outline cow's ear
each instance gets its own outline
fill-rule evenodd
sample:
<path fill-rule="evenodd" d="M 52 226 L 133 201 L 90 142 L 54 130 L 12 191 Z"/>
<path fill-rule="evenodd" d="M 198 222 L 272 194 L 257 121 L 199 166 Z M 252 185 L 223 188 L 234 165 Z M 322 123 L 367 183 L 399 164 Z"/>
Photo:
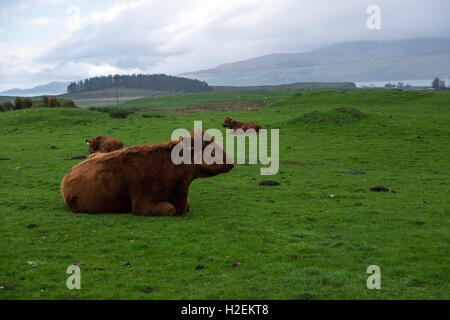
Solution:
<path fill-rule="evenodd" d="M 88 140 L 86 139 L 85 141 L 88 146 L 90 144 L 90 140 Z"/>

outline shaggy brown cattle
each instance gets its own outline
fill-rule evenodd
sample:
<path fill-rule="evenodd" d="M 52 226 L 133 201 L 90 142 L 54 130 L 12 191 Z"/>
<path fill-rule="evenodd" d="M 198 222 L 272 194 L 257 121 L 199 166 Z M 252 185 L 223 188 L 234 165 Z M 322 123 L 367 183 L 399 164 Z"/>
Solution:
<path fill-rule="evenodd" d="M 216 150 L 223 152 L 224 161 L 231 164 L 206 164 L 203 159 L 203 164 L 183 164 L 175 165 L 171 159 L 172 149 L 179 143 L 183 142 L 184 138 L 179 141 L 171 141 L 167 143 L 134 146 L 108 153 L 95 155 L 73 167 L 63 179 L 61 186 L 64 202 L 73 212 L 100 213 L 124 213 L 131 212 L 136 215 L 148 216 L 157 215 L 163 216 L 182 215 L 189 211 L 188 193 L 191 182 L 196 178 L 213 176 L 230 171 L 234 165 L 232 160 L 226 158 L 226 154 L 220 146 Z M 202 147 L 202 152 L 206 146 L 216 142 L 204 141 Z M 193 139 L 189 151 L 194 144 Z"/>
<path fill-rule="evenodd" d="M 243 122 L 230 119 L 232 118 L 226 117 L 222 125 L 224 127 L 225 127 L 236 130 L 239 129 L 243 129 L 241 130 L 246 131 L 249 129 L 254 129 L 257 133 L 261 129 L 261 125 L 251 122 Z"/>
<path fill-rule="evenodd" d="M 120 140 L 110 137 L 100 136 L 98 136 L 90 140 L 86 140 L 86 142 L 89 146 L 89 153 L 94 153 L 98 152 L 102 153 L 106 153 L 121 149 L 123 148 L 123 144 Z"/>

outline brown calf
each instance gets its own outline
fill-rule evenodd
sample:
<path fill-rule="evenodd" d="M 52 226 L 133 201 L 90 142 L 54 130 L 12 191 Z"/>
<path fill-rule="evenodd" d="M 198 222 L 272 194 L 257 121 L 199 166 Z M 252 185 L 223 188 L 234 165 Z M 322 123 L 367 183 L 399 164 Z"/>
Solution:
<path fill-rule="evenodd" d="M 246 131 L 249 129 L 254 129 L 257 133 L 261 129 L 261 125 L 251 122 L 243 122 L 239 121 L 230 119 L 232 118 L 226 117 L 222 125 L 224 127 L 225 127 L 236 130 L 239 129 L 243 129 L 241 130 Z"/>
<path fill-rule="evenodd" d="M 98 152 L 102 153 L 106 153 L 121 149 L 123 148 L 123 144 L 120 140 L 110 137 L 100 136 L 98 136 L 90 140 L 86 140 L 86 142 L 89 146 L 89 153 L 94 153 Z"/>

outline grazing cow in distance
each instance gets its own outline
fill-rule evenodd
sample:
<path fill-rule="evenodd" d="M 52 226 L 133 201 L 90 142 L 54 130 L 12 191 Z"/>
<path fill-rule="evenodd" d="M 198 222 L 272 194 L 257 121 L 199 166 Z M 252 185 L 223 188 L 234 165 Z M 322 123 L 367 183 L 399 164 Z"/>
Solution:
<path fill-rule="evenodd" d="M 239 129 L 243 129 L 241 130 L 246 131 L 249 129 L 254 129 L 257 133 L 261 129 L 261 125 L 251 122 L 243 122 L 231 119 L 232 118 L 226 117 L 222 125 L 224 127 L 236 130 Z"/>
<path fill-rule="evenodd" d="M 102 136 L 98 136 L 90 140 L 86 140 L 86 144 L 90 145 L 89 146 L 89 153 L 94 153 L 98 152 L 102 153 L 106 153 L 121 149 L 123 148 L 123 144 L 120 140 L 110 137 Z"/>
<path fill-rule="evenodd" d="M 230 171 L 234 165 L 233 159 L 228 158 L 223 148 L 214 141 L 202 141 L 202 153 L 209 144 L 217 151 L 221 152 L 224 160 L 222 164 L 215 163 L 207 164 L 203 158 L 201 164 L 173 163 L 171 154 L 174 147 L 180 143 L 190 143 L 189 148 L 193 160 L 195 149 L 192 137 L 185 137 L 177 141 L 170 141 L 166 143 L 133 146 L 109 153 L 97 154 L 71 168 L 62 181 L 61 186 L 63 198 L 66 206 L 76 213 L 126 213 L 131 212 L 135 215 L 148 216 L 163 216 L 184 215 L 189 210 L 188 193 L 191 182 L 197 178 L 213 176 Z"/>

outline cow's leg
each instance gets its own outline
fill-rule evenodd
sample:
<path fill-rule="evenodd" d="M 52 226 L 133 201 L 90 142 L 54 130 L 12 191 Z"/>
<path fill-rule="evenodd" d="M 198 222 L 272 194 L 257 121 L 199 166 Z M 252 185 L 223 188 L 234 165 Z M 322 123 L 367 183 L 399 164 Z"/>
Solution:
<path fill-rule="evenodd" d="M 170 203 L 168 202 L 163 201 L 161 202 L 155 203 L 151 208 L 151 213 L 152 211 L 153 215 L 170 216 L 176 215 L 177 212 L 175 207 Z"/>
<path fill-rule="evenodd" d="M 132 211 L 133 215 L 146 216 L 171 216 L 176 215 L 177 211 L 171 203 L 163 201 L 159 202 L 152 202 L 150 199 L 140 198 L 135 200 L 134 199 L 132 206 L 133 206 Z"/>
<path fill-rule="evenodd" d="M 188 202 L 188 200 L 189 182 L 185 184 L 181 184 L 175 189 L 174 194 L 174 204 L 176 208 L 178 216 L 179 215 L 185 215 L 189 210 L 190 206 Z"/>

